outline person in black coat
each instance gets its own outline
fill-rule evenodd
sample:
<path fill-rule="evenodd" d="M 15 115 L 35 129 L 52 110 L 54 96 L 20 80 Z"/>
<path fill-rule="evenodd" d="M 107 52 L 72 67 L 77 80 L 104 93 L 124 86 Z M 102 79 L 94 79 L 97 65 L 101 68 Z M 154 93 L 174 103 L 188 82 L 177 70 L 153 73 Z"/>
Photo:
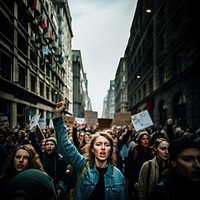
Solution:
<path fill-rule="evenodd" d="M 152 148 L 148 145 L 150 145 L 150 136 L 147 131 L 143 131 L 138 134 L 136 141 L 137 144 L 135 145 L 133 149 L 130 149 L 127 157 L 126 162 L 124 173 L 125 178 L 128 180 L 129 194 L 129 199 L 138 199 L 138 183 L 139 173 L 142 166 L 144 162 L 153 158 L 152 152 Z"/>
<path fill-rule="evenodd" d="M 45 171 L 53 180 L 55 188 L 59 198 L 59 200 L 66 200 L 69 192 L 68 188 L 67 184 L 68 185 L 66 173 L 67 169 L 67 163 L 64 159 L 62 155 L 58 152 L 57 145 L 57 141 L 55 137 L 52 137 L 46 138 L 45 143 L 45 149 L 43 152 L 41 149 L 38 142 L 34 131 L 29 132 L 29 140 L 30 138 L 32 144 L 40 156 L 41 161 L 43 165 Z"/>
<path fill-rule="evenodd" d="M 195 200 L 199 200 L 200 178 L 200 144 L 189 138 L 185 137 L 181 137 L 172 141 L 170 145 L 168 151 L 169 149 L 170 161 L 171 165 L 166 173 L 164 178 L 157 184 L 153 188 L 148 197 L 148 200 L 173 200 L 177 199 L 188 200 L 188 199 Z"/>

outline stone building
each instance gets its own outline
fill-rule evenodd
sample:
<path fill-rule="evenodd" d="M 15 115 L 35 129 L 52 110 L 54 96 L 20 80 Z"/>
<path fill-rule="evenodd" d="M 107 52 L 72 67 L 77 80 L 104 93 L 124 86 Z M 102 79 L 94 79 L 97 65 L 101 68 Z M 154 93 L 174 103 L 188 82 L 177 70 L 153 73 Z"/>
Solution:
<path fill-rule="evenodd" d="M 86 72 L 85 74 L 83 65 L 82 61 L 81 52 L 80 50 L 72 50 L 73 71 L 73 112 L 74 116 L 81 118 L 84 118 L 85 110 L 89 110 L 92 111 L 91 101 L 88 94 L 88 82 Z"/>
<path fill-rule="evenodd" d="M 164 126 L 168 117 L 172 117 L 176 125 L 185 128 L 199 128 L 200 124 L 200 73 L 199 62 L 200 58 L 199 43 L 199 19 L 197 10 L 198 6 L 196 1 L 161 0 L 157 1 L 151 0 L 138 0 L 136 10 L 130 32 L 130 36 L 127 47 L 125 51 L 124 57 L 127 61 L 127 76 L 128 98 L 128 110 L 131 111 L 132 115 L 146 109 L 148 110 L 155 124 Z M 148 12 L 145 11 L 149 8 Z"/>
<path fill-rule="evenodd" d="M 31 117 L 37 113 L 41 113 L 41 116 L 45 121 L 47 125 L 52 117 L 56 101 L 64 100 L 66 104 L 66 108 L 65 112 L 71 114 L 73 111 L 72 69 L 71 48 L 71 40 L 73 36 L 71 25 L 71 18 L 67 0 L 14 0 L 16 1 L 0 0 L 0 59 L 0 116 L 7 116 L 11 129 L 19 123 L 23 127 L 30 121 Z"/>

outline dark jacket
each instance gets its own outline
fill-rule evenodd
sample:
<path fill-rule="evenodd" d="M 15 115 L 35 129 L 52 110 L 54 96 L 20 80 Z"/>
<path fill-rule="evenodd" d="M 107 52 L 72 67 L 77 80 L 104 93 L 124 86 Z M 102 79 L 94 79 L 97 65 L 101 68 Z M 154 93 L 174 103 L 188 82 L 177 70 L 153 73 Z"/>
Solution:
<path fill-rule="evenodd" d="M 67 188 L 67 183 L 65 171 L 67 170 L 67 164 L 62 155 L 57 152 L 59 151 L 55 150 L 51 155 L 49 155 L 44 151 L 43 153 L 42 150 L 40 148 L 35 136 L 35 134 L 31 132 L 29 135 L 32 145 L 33 145 L 37 152 L 40 156 L 41 161 L 43 165 L 44 169 L 47 173 L 53 180 L 56 190 L 60 189 L 62 190 L 65 197 L 65 199 L 68 192 L 69 192 Z M 60 199 L 64 199 L 64 196 L 63 198 Z"/>
<path fill-rule="evenodd" d="M 166 178 L 161 181 L 163 183 L 160 183 L 156 184 L 150 193 L 148 197 L 148 200 L 175 200 L 179 199 L 184 200 L 199 200 L 199 196 L 200 182 L 192 182 L 188 180 L 181 176 L 179 176 L 175 170 L 172 170 L 172 173 Z"/>
<path fill-rule="evenodd" d="M 125 177 L 129 182 L 132 185 L 137 182 L 138 182 L 139 173 L 142 166 L 145 161 L 152 159 L 152 150 L 150 147 L 146 148 L 144 148 L 139 145 L 138 145 L 131 149 L 130 149 L 128 154 L 126 164 L 124 173 Z"/>

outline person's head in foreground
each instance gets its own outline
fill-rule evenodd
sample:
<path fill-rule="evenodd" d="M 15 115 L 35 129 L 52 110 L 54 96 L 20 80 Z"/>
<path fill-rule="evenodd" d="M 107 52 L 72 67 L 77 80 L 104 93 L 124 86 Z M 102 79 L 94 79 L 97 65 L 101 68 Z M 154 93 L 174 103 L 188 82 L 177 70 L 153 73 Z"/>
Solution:
<path fill-rule="evenodd" d="M 100 167 L 107 167 L 108 162 L 109 162 L 114 165 L 116 164 L 116 156 L 115 151 L 114 142 L 111 135 L 107 133 L 102 132 L 98 132 L 94 134 L 93 134 L 91 138 L 90 143 L 87 148 L 86 154 L 88 157 L 89 162 L 91 166 L 93 166 L 95 162 L 97 166 Z"/>
<path fill-rule="evenodd" d="M 176 171 L 179 175 L 190 181 L 195 182 L 196 182 L 200 181 L 200 144 L 188 138 L 182 137 L 181 138 L 174 140 L 171 143 L 168 150 L 169 150 L 170 158 L 172 166 Z"/>
<path fill-rule="evenodd" d="M 56 194 L 52 180 L 46 173 L 41 171 L 37 169 L 27 169 L 20 173 L 15 176 L 8 184 L 6 188 L 7 198 L 9 200 L 57 200 L 57 198 Z"/>

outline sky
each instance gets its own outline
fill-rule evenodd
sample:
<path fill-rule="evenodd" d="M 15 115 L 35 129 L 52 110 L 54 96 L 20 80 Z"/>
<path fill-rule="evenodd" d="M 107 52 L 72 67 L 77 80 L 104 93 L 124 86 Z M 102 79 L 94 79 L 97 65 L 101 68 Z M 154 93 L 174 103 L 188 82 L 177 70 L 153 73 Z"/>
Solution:
<path fill-rule="evenodd" d="M 130 34 L 130 30 L 133 19 L 136 6 L 138 0 L 68 0 L 69 7 L 72 20 L 72 29 L 73 33 L 72 44 L 72 49 L 81 51 L 82 62 L 84 71 L 87 75 L 88 83 L 88 93 L 92 103 L 92 110 L 98 113 L 98 117 L 102 118 L 103 101 L 109 89 L 110 84 L 110 80 L 114 80 L 116 71 L 121 57 L 123 58 Z"/>

